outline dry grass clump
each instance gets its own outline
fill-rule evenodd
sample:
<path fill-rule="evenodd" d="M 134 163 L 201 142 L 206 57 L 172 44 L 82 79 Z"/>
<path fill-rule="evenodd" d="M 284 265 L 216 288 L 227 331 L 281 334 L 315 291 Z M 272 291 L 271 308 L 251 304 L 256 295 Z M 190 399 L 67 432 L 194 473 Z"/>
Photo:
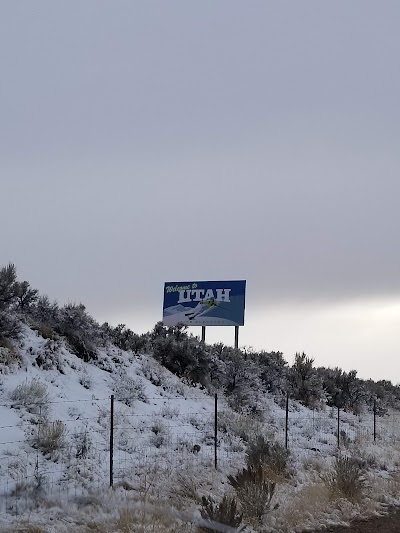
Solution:
<path fill-rule="evenodd" d="M 33 447 L 38 449 L 43 453 L 52 453 L 61 449 L 65 445 L 66 428 L 65 424 L 61 421 L 58 420 L 53 422 L 47 421 L 41 422 L 38 426 L 38 431 L 30 437 L 29 442 Z"/>
<path fill-rule="evenodd" d="M 15 530 L 14 528 L 13 533 L 48 533 L 48 531 L 40 526 L 29 524 L 19 525 Z"/>
<path fill-rule="evenodd" d="M 260 422 L 254 415 L 248 414 L 243 414 L 231 411 L 226 411 L 222 410 L 218 415 L 218 431 L 224 434 L 230 434 L 238 437 L 247 442 L 252 435 L 259 433 L 261 426 Z"/>
<path fill-rule="evenodd" d="M 290 532 L 300 527 L 305 529 L 311 525 L 315 525 L 315 521 L 317 517 L 322 515 L 328 509 L 331 502 L 331 496 L 328 488 L 322 481 L 310 484 L 297 491 L 292 497 L 288 498 L 288 503 L 279 507 L 274 513 L 274 519 L 279 526 L 279 530 L 283 533 Z"/>
<path fill-rule="evenodd" d="M 194 473 L 190 472 L 178 472 L 175 477 L 174 482 L 173 490 L 171 491 L 171 495 L 175 500 L 175 504 L 179 505 L 187 501 L 191 501 L 197 503 L 201 503 L 202 499 L 198 491 L 199 486 L 198 479 Z"/>
<path fill-rule="evenodd" d="M 101 524 L 94 522 L 92 522 L 86 525 L 86 533 L 110 533 L 110 530 L 107 525 L 102 522 Z"/>
<path fill-rule="evenodd" d="M 322 462 L 319 458 L 315 457 L 308 457 L 303 460 L 303 465 L 304 469 L 308 471 L 312 471 L 320 475 L 322 472 L 324 468 L 324 466 Z"/>
<path fill-rule="evenodd" d="M 215 525 L 224 526 L 228 526 L 235 529 L 238 533 L 244 530 L 245 526 L 241 526 L 243 515 L 239 513 L 237 505 L 236 498 L 225 495 L 218 505 L 211 497 L 207 498 L 203 496 L 202 501 L 202 508 L 200 512 L 204 522 L 197 529 L 197 533 L 218 533 L 222 530 L 220 528 L 216 529 Z"/>
<path fill-rule="evenodd" d="M 183 525 L 179 524 L 167 509 L 160 507 L 151 508 L 148 506 L 144 506 L 136 509 L 132 508 L 127 508 L 120 510 L 119 517 L 115 525 L 117 529 L 111 531 L 117 531 L 123 533 L 146 533 L 150 532 L 155 533 L 177 533 L 186 531 Z"/>
<path fill-rule="evenodd" d="M 254 441 L 249 442 L 246 453 L 246 462 L 248 466 L 256 468 L 261 466 L 266 476 L 273 481 L 277 481 L 288 476 L 288 465 L 289 451 L 282 445 L 280 443 L 267 440 L 262 435 L 258 435 Z"/>
<path fill-rule="evenodd" d="M 11 392 L 9 396 L 15 407 L 24 407 L 31 413 L 45 415 L 49 409 L 49 396 L 46 385 L 37 378 L 34 378 L 30 380 L 26 379 L 21 383 Z"/>
<path fill-rule="evenodd" d="M 151 434 L 149 438 L 150 444 L 158 448 L 167 444 L 170 434 L 167 426 L 163 419 L 158 417 L 153 417 L 151 425 Z"/>
<path fill-rule="evenodd" d="M 335 497 L 343 497 L 351 501 L 357 501 L 361 499 L 366 481 L 365 474 L 365 470 L 357 459 L 350 457 L 340 456 L 335 458 L 334 466 L 332 471 L 324 476 L 323 478 L 332 495 Z"/>
<path fill-rule="evenodd" d="M 400 472 L 396 471 L 397 472 L 392 473 L 389 478 L 385 478 L 374 476 L 371 481 L 371 488 L 377 500 L 386 503 L 393 498 L 397 501 L 400 497 Z"/>
<path fill-rule="evenodd" d="M 275 491 L 276 483 L 267 478 L 261 465 L 250 466 L 240 471 L 234 476 L 228 476 L 228 482 L 235 490 L 244 515 L 251 520 L 261 522 L 262 518 L 269 508 L 273 496 Z"/>

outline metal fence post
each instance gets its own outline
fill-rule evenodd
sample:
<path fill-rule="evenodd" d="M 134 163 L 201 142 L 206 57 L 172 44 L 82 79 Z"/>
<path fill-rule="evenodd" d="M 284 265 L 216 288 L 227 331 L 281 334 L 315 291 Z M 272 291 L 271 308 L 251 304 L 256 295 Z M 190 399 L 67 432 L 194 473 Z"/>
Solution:
<path fill-rule="evenodd" d="M 114 437 L 114 396 L 112 393 L 111 397 L 110 414 L 110 471 L 109 475 L 110 487 L 113 487 L 113 459 Z"/>
<path fill-rule="evenodd" d="M 376 399 L 374 399 L 373 412 L 373 434 L 374 442 L 376 442 L 376 422 L 377 408 Z"/>
<path fill-rule="evenodd" d="M 286 405 L 285 424 L 285 449 L 288 449 L 288 427 L 289 409 L 289 392 L 287 392 L 286 399 Z"/>
<path fill-rule="evenodd" d="M 340 407 L 337 407 L 337 447 L 340 448 Z"/>
<path fill-rule="evenodd" d="M 215 394 L 214 417 L 214 463 L 215 469 L 217 469 L 218 463 L 217 451 L 218 437 L 218 397 L 216 392 Z"/>

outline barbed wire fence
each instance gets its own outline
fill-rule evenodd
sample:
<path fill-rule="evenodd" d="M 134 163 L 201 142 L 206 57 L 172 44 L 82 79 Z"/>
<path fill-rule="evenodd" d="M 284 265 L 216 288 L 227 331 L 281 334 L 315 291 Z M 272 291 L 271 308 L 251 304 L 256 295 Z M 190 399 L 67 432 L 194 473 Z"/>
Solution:
<path fill-rule="evenodd" d="M 287 396 L 285 408 L 281 410 L 282 416 L 267 408 L 256 417 L 232 412 L 226 398 L 219 398 L 216 393 L 213 399 L 190 397 L 191 404 L 199 407 L 188 409 L 183 398 L 147 398 L 148 402 L 155 401 L 146 412 L 135 412 L 134 398 L 120 398 L 62 399 L 48 404 L 61 404 L 68 415 L 51 422 L 43 415 L 41 406 L 32 402 L 27 410 L 11 402 L 0 407 L 20 409 L 24 417 L 16 424 L 0 424 L 0 500 L 2 510 L 18 515 L 38 504 L 45 497 L 51 497 L 53 502 L 78 501 L 94 491 L 110 487 L 120 487 L 144 493 L 176 473 L 203 468 L 229 473 L 243 464 L 246 444 L 258 431 L 299 454 L 326 455 L 358 443 L 394 445 L 399 441 L 400 414 L 393 411 L 385 416 L 378 416 L 376 408 L 369 412 L 356 416 L 337 408 L 305 412 Z M 85 416 L 85 406 L 88 401 L 97 409 L 96 416 Z"/>

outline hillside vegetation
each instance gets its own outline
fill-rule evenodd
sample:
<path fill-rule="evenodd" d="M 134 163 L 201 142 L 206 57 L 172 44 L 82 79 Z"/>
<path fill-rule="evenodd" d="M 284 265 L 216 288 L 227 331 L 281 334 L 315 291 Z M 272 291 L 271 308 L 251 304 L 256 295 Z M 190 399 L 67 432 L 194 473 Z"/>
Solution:
<path fill-rule="evenodd" d="M 222 344 L 206 345 L 181 326 L 167 328 L 158 322 L 151 332 L 139 335 L 124 325 L 98 324 L 87 312 L 83 304 L 58 305 L 23 281 L 18 280 L 15 266 L 11 264 L 0 269 L 0 403 L 2 439 L 0 451 L 2 531 L 161 531 L 203 532 L 228 531 L 293 532 L 348 520 L 355 515 L 368 515 L 400 502 L 398 433 L 397 428 L 400 387 L 388 381 L 360 380 L 355 371 L 316 367 L 312 358 L 299 352 L 290 367 L 280 352 L 255 351 L 249 348 L 237 350 Z"/>

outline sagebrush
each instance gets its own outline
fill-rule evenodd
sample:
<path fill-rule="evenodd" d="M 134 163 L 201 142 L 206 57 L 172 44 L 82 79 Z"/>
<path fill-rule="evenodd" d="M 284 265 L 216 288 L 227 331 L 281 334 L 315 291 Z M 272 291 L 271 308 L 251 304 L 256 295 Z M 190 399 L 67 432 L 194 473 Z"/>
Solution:
<path fill-rule="evenodd" d="M 323 478 L 329 489 L 333 495 L 341 496 L 351 501 L 359 500 L 362 496 L 366 482 L 365 469 L 359 460 L 352 457 L 340 456 L 335 458 L 335 462 L 332 471 Z"/>
<path fill-rule="evenodd" d="M 246 526 L 241 526 L 243 518 L 243 513 L 239 513 L 236 498 L 224 495 L 220 503 L 216 503 L 212 498 L 203 496 L 202 501 L 202 507 L 200 511 L 202 517 L 204 521 L 197 529 L 197 533 L 217 533 L 221 530 L 214 528 L 215 524 L 228 526 L 236 529 L 237 532 L 243 531 Z"/>
<path fill-rule="evenodd" d="M 65 445 L 66 427 L 62 421 L 58 420 L 53 422 L 49 421 L 45 421 L 38 424 L 37 430 L 29 439 L 32 446 L 38 449 L 43 453 L 51 453 L 60 450 Z"/>
<path fill-rule="evenodd" d="M 266 440 L 264 436 L 258 435 L 255 440 L 249 442 L 246 451 L 246 462 L 248 466 L 256 468 L 260 466 L 270 474 L 276 477 L 285 477 L 288 473 L 288 465 L 289 451 L 284 446 L 277 442 Z"/>
<path fill-rule="evenodd" d="M 261 465 L 256 466 L 250 466 L 241 470 L 235 475 L 228 475 L 228 483 L 234 488 L 241 505 L 244 515 L 251 519 L 255 519 L 260 522 L 264 514 L 266 513 L 270 506 L 272 498 L 275 492 L 276 483 L 267 478 Z"/>
<path fill-rule="evenodd" d="M 34 378 L 30 380 L 27 379 L 18 385 L 9 395 L 10 399 L 14 404 L 14 407 L 24 407 L 31 413 L 40 414 L 44 416 L 47 412 L 49 408 L 49 396 L 46 385 L 37 378 Z"/>

